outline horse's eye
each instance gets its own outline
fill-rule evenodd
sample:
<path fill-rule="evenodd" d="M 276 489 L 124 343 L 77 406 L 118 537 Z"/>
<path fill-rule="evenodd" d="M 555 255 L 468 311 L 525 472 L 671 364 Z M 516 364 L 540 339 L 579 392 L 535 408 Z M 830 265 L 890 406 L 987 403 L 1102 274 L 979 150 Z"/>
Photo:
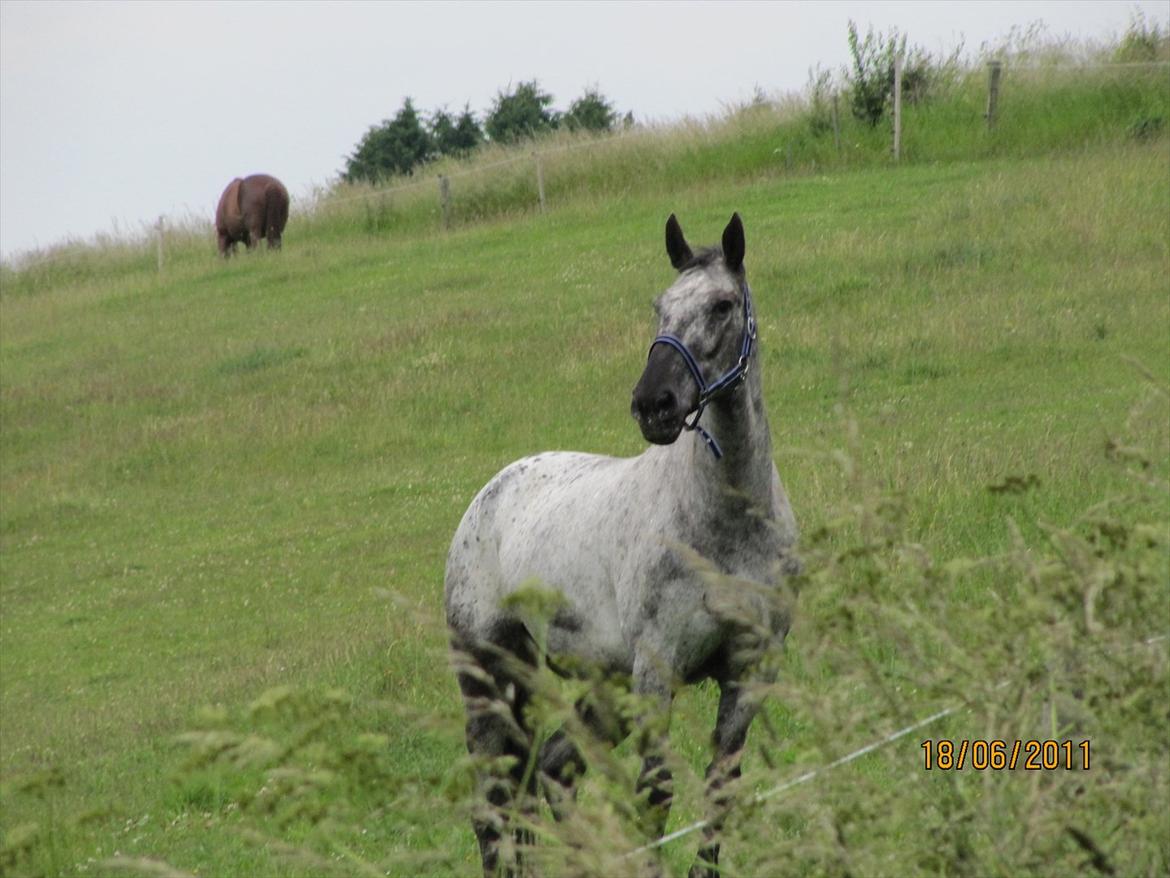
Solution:
<path fill-rule="evenodd" d="M 733 303 L 729 300 L 720 300 L 712 306 L 711 313 L 717 317 L 725 317 L 730 314 L 733 308 Z"/>

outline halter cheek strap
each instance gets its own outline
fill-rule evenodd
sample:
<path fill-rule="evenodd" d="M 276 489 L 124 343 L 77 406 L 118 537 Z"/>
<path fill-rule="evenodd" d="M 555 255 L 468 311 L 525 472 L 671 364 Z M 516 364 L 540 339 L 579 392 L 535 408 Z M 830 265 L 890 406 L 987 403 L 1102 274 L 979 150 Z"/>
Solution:
<path fill-rule="evenodd" d="M 697 404 L 691 411 L 695 414 L 689 422 L 684 418 L 684 429 L 698 432 L 718 461 L 724 454 L 715 439 L 698 422 L 707 404 L 712 400 L 727 393 L 746 378 L 757 333 L 757 325 L 754 317 L 749 286 L 745 282 L 743 299 L 744 307 L 744 327 L 739 358 L 734 366 L 712 383 L 708 384 L 697 361 L 681 339 L 671 334 L 658 335 L 651 343 L 650 352 L 656 345 L 664 344 L 673 348 L 680 354 L 696 382 L 699 392 Z"/>

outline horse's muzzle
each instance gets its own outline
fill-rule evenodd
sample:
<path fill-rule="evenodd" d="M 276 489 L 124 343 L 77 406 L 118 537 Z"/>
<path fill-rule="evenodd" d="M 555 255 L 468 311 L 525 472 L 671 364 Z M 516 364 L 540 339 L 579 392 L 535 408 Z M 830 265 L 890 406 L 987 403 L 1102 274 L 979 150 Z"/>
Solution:
<path fill-rule="evenodd" d="M 645 439 L 653 444 L 667 445 L 676 441 L 683 429 L 686 415 L 696 407 L 697 397 L 690 374 L 682 367 L 680 358 L 668 348 L 658 347 L 651 351 L 645 370 L 633 391 L 630 413 L 637 421 Z"/>
<path fill-rule="evenodd" d="M 683 417 L 679 413 L 673 394 L 665 395 L 648 403 L 639 401 L 636 394 L 631 404 L 631 413 L 636 420 L 645 439 L 654 444 L 667 445 L 676 441 L 683 428 Z"/>

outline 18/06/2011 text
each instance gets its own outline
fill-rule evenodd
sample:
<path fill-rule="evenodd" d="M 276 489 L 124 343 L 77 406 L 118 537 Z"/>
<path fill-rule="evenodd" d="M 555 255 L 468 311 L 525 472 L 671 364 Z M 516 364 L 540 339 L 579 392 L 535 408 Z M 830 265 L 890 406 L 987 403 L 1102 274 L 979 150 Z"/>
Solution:
<path fill-rule="evenodd" d="M 924 753 L 924 769 L 961 770 L 968 767 L 978 770 L 1013 770 L 1019 767 L 1029 770 L 1090 770 L 1090 740 L 1084 740 L 1076 744 L 1071 741 L 1044 740 L 1017 740 L 1010 742 L 999 740 L 966 739 L 955 741 L 944 739 L 938 741 L 927 739 L 920 745 Z"/>

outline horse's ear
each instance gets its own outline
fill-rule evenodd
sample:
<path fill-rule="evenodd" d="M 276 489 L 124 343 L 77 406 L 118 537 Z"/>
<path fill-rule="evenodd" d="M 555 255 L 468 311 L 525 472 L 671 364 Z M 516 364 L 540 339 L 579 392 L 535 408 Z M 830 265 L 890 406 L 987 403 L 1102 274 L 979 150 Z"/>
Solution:
<path fill-rule="evenodd" d="M 672 213 L 667 221 L 665 233 L 666 249 L 672 265 L 677 270 L 681 270 L 693 257 L 692 251 L 686 242 L 681 228 L 674 213 Z"/>
<path fill-rule="evenodd" d="M 732 216 L 722 235 L 722 246 L 725 264 L 733 272 L 738 272 L 742 269 L 745 253 L 745 241 L 743 224 L 737 211 Z"/>

